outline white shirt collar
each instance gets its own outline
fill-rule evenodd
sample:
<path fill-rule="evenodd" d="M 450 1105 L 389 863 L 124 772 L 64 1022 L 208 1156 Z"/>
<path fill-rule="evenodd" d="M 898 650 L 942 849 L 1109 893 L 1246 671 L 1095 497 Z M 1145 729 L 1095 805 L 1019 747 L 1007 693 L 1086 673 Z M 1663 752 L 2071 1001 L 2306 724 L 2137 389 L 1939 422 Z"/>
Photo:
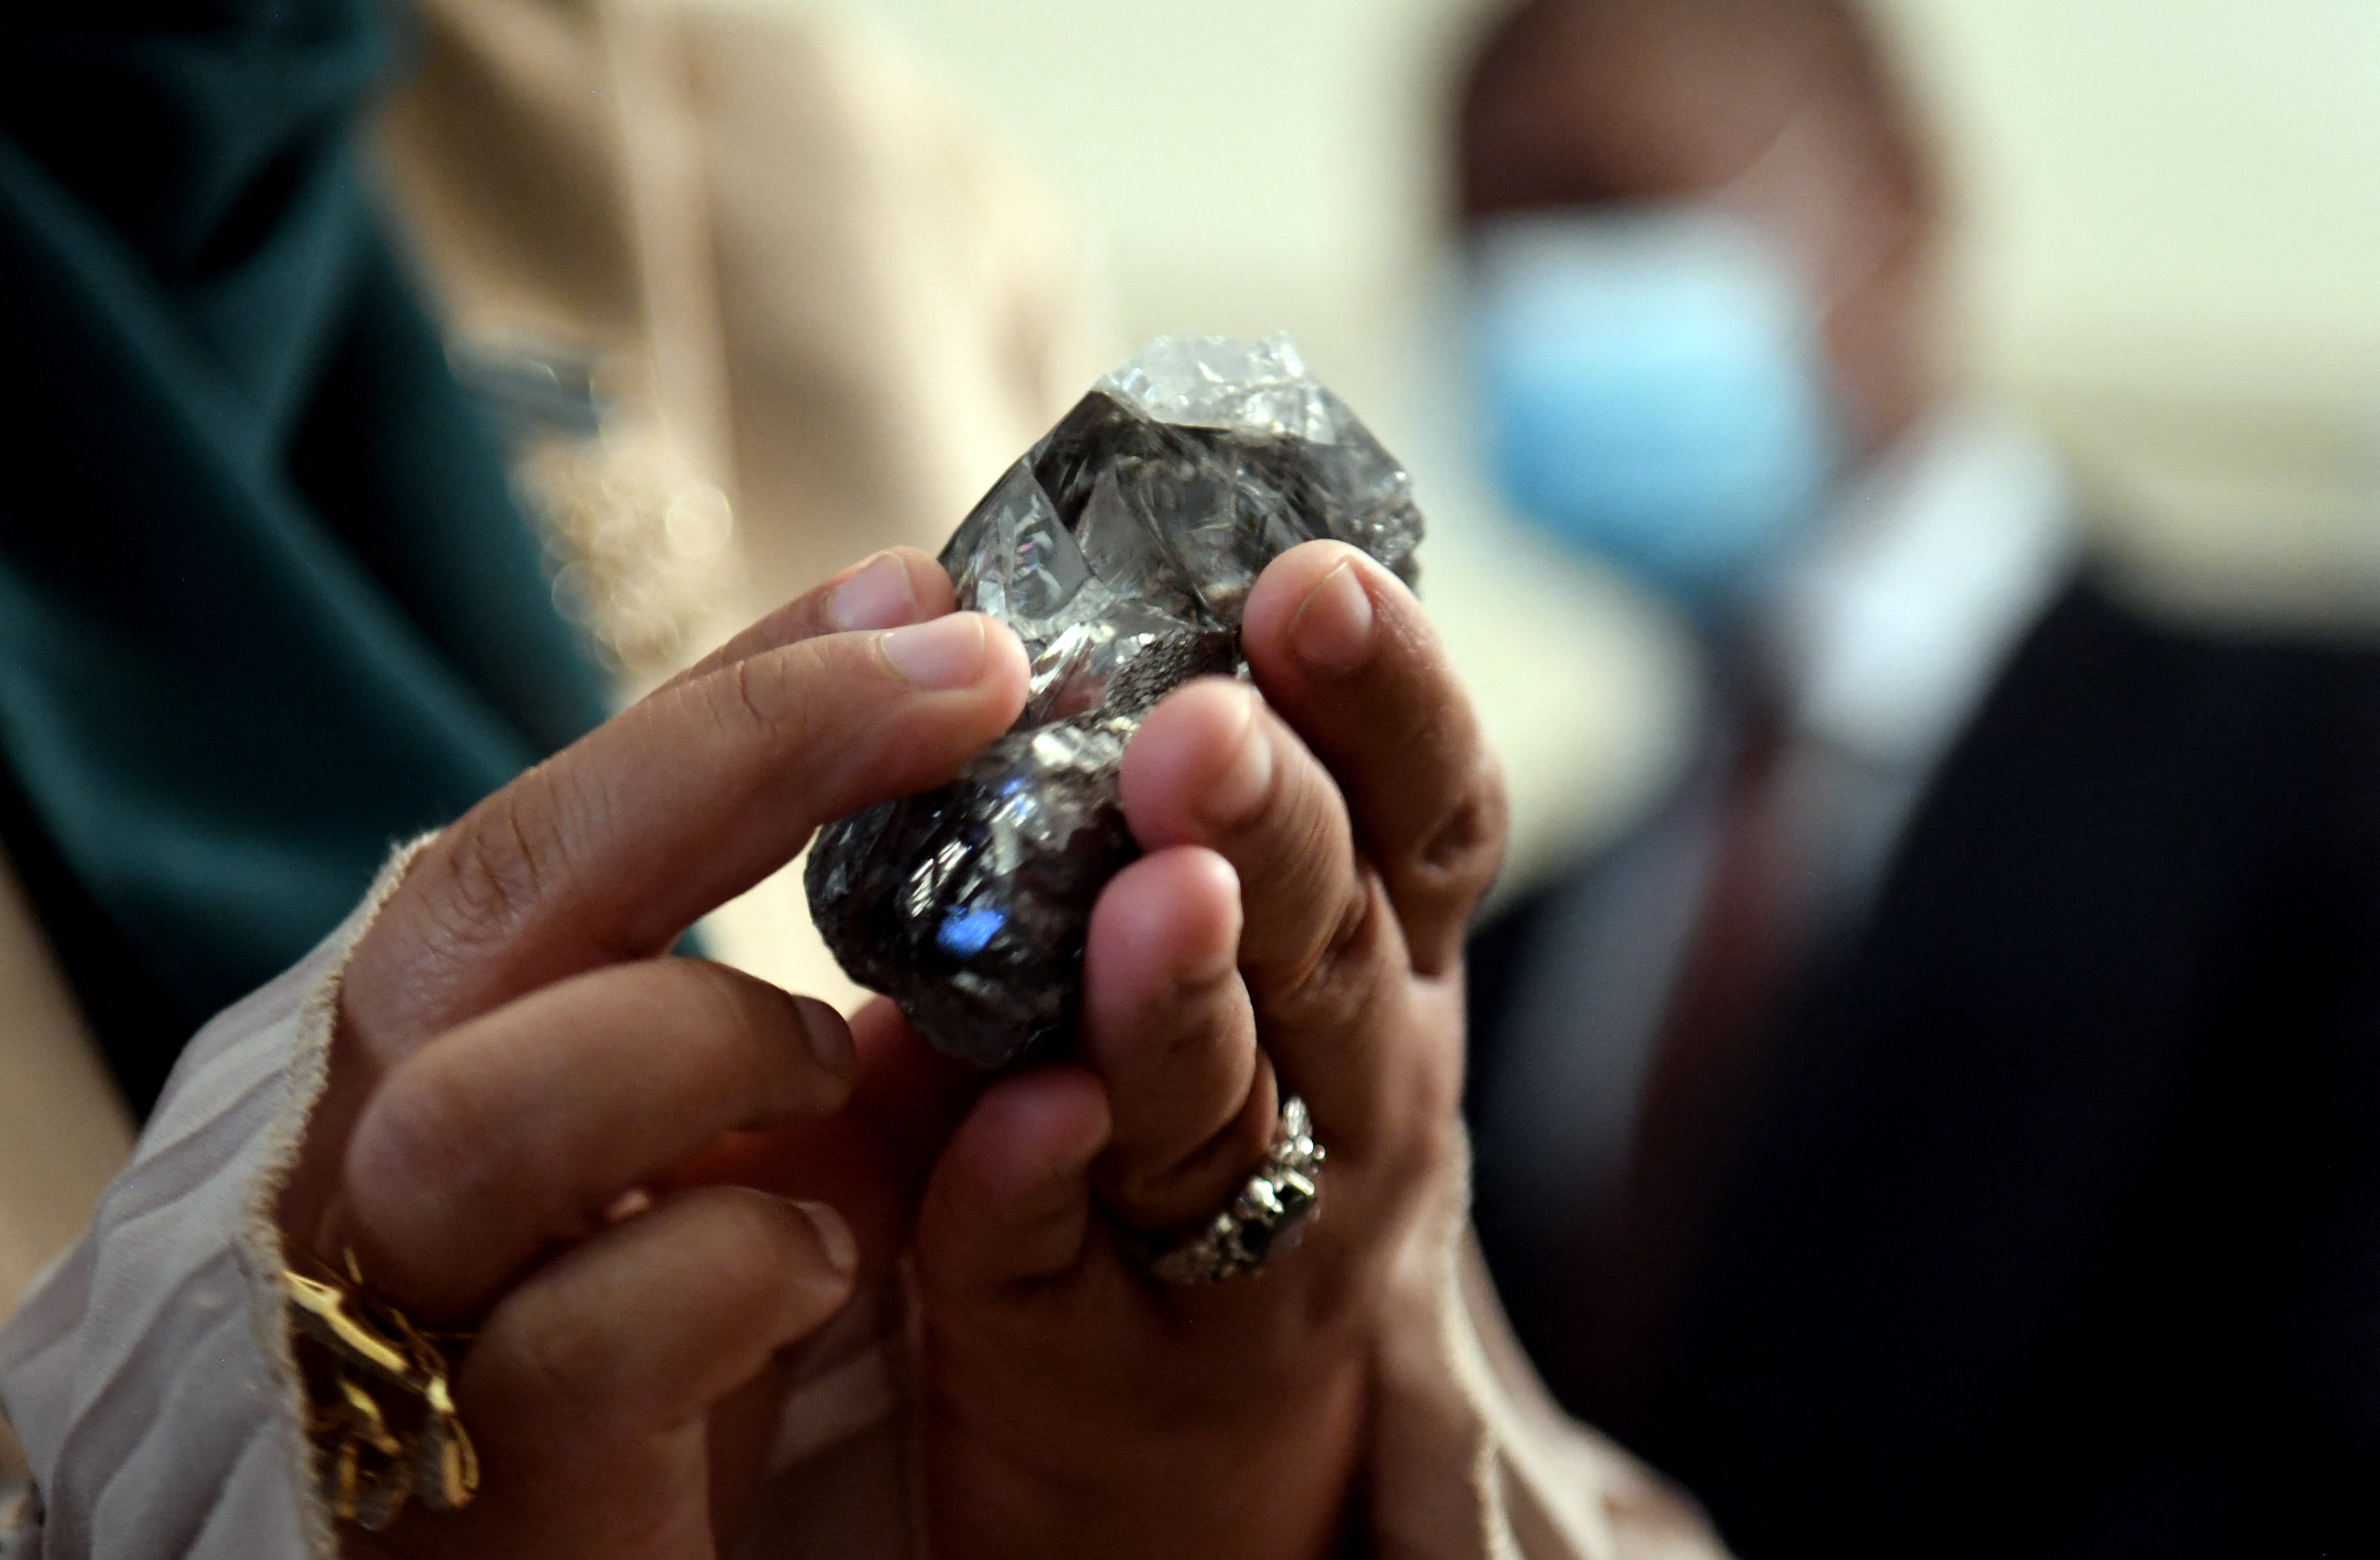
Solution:
<path fill-rule="evenodd" d="M 2072 570 L 2078 545 L 2070 492 L 2058 459 L 2040 437 L 2003 414 L 1959 405 L 1937 415 L 1844 488 L 1831 518 L 1785 573 L 1772 599 L 1768 635 L 1800 729 L 1869 763 L 1904 769 L 1928 769 L 1970 718 L 2018 642 Z"/>

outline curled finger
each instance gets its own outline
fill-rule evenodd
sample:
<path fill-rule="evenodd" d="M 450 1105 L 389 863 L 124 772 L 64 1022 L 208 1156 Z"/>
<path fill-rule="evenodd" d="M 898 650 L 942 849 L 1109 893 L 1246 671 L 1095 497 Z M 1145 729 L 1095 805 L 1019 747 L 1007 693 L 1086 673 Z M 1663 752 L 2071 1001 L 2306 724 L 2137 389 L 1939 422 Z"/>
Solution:
<path fill-rule="evenodd" d="M 855 1060 L 849 1029 L 828 1005 L 790 996 L 744 973 L 698 960 L 663 960 L 596 972 L 552 986 L 465 1025 L 407 1058 L 375 1094 L 348 1142 L 331 1249 L 352 1244 L 381 1288 L 429 1318 L 471 1314 L 508 1277 L 558 1244 L 587 1235 L 614 1201 L 732 1131 L 825 1116 L 842 1106 L 851 1090 Z"/>
<path fill-rule="evenodd" d="M 1303 1094 L 1336 1145 L 1357 1151 L 1383 1117 L 1382 1101 L 1405 1060 L 1383 1041 L 1402 1031 L 1389 1016 L 1409 978 L 1408 954 L 1377 875 L 1355 853 L 1347 812 L 1335 781 L 1297 737 L 1246 684 L 1209 678 L 1178 690 L 1151 711 L 1126 753 L 1121 783 L 1127 819 L 1145 849 L 1198 845 L 1224 858 L 1239 877 L 1244 922 L 1237 958 L 1265 1046 L 1286 1091 Z"/>
<path fill-rule="evenodd" d="M 1114 1128 L 1094 1175 L 1103 1203 L 1128 1227 L 1155 1233 L 1205 1219 L 1230 1198 L 1264 1155 L 1278 1105 L 1270 1066 L 1257 1046 L 1254 1011 L 1237 968 L 1241 923 L 1240 881 L 1228 862 L 1204 847 L 1182 847 L 1156 853 L 1126 867 L 1103 891 L 1091 918 L 1086 952 L 1082 1056 L 1106 1083 Z"/>
<path fill-rule="evenodd" d="M 480 1455 L 483 1500 L 442 1522 L 443 1554 L 613 1554 L 620 1533 L 640 1534 L 643 1554 L 712 1554 L 709 1502 L 691 1498 L 710 1474 L 707 1415 L 771 1367 L 773 1355 L 823 1325 L 850 1298 L 853 1252 L 849 1234 L 832 1210 L 718 1186 L 680 1194 L 601 1235 L 532 1275 L 490 1313 L 457 1375 L 455 1401 Z M 685 1530 L 655 1531 L 660 1518 Z"/>

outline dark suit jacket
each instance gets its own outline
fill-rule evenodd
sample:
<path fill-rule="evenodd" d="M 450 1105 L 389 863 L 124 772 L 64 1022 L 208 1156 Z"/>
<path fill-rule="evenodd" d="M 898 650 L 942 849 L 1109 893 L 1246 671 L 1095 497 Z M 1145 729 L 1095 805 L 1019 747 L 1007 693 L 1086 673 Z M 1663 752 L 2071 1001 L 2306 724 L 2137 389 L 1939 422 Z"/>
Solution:
<path fill-rule="evenodd" d="M 2085 585 L 2046 612 L 1931 782 L 1867 915 L 1774 1038 L 1759 1110 L 1741 1139 L 1644 1399 L 1620 1433 L 1702 1499 L 1742 1555 L 2279 1555 L 2380 1552 L 2380 652 L 2158 627 Z M 1563 1317 L 1540 1295 L 1514 1309 L 1554 1358 Z M 1483 947 L 1481 1017 L 1492 1032 L 1497 962 L 1510 934 Z M 1592 1404 L 1593 1382 L 1554 1384 Z"/>

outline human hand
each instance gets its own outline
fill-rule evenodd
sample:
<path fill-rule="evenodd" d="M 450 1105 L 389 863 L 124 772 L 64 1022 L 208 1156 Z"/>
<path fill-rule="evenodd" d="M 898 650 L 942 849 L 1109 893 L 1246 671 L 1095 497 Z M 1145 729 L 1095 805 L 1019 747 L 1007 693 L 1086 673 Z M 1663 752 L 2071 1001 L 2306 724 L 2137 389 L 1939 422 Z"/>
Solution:
<path fill-rule="evenodd" d="M 351 1246 L 369 1282 L 424 1326 L 478 1325 L 454 1388 L 484 1475 L 478 1499 L 451 1516 L 412 1509 L 382 1535 L 343 1534 L 352 1554 L 691 1560 L 724 1550 L 761 1471 L 783 1376 L 782 1351 L 839 1310 L 853 1286 L 854 1232 L 833 1209 L 722 1184 L 663 1191 L 649 1209 L 618 1217 L 730 1134 L 835 1113 L 853 1087 L 853 1037 L 834 1010 L 711 962 L 664 956 L 688 924 L 788 860 L 820 821 L 945 781 L 1022 708 L 1027 671 L 1014 637 L 978 615 L 953 615 L 949 581 L 925 554 L 902 550 L 849 572 L 773 615 L 703 663 L 484 802 L 425 849 L 350 958 L 326 1087 L 281 1209 L 284 1232 L 331 1259 Z"/>
<path fill-rule="evenodd" d="M 1396 1247 L 1454 1146 L 1462 1068 L 1462 937 L 1502 849 L 1502 785 L 1439 643 L 1404 587 L 1352 548 L 1315 542 L 1288 552 L 1265 573 L 1248 601 L 1243 639 L 1257 688 L 1210 679 L 1177 691 L 1148 715 L 1123 763 L 1124 810 L 1146 855 L 1121 873 L 1099 901 L 1088 930 L 1081 1060 L 998 1081 L 977 1100 L 933 1168 L 915 1237 L 927 1342 L 929 1497 L 938 1552 L 975 1557 L 1067 1554 L 1307 1558 L 1334 1552 L 1361 1457 L 1376 1305 Z M 1253 1275 L 1198 1288 L 1168 1287 L 1148 1275 L 1135 1235 L 1195 1229 L 1231 1200 L 1263 1157 L 1281 1096 L 1302 1094 L 1328 1153 L 1321 1215 L 1302 1243 Z"/>

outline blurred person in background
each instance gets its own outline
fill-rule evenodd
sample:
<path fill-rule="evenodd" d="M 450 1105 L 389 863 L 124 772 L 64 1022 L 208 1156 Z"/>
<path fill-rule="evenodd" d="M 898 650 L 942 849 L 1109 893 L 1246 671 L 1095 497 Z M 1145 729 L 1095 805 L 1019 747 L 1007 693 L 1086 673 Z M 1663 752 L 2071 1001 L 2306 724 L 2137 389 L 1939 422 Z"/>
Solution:
<path fill-rule="evenodd" d="M 1849 0 L 1531 0 L 1492 29 L 1463 79 L 1457 163 L 1470 264 L 1471 336 L 1488 460 L 1516 510 L 1661 596 L 1694 625 L 1708 668 L 1701 756 L 1622 841 L 1477 934 L 1472 961 L 1477 1229 L 1521 1337 L 1561 1397 L 1684 1479 L 1744 1555 L 2346 1554 L 2380 1543 L 2366 1492 L 2380 1476 L 2380 655 L 2365 645 L 2160 619 L 2131 603 L 2090 556 L 2056 458 L 2023 427 L 1954 393 L 1937 358 L 1947 204 L 1931 141 L 1882 49 Z"/>
<path fill-rule="evenodd" d="M 1012 313 L 995 237 L 947 267 L 905 247 L 994 228 L 966 158 L 865 118 L 933 122 L 807 31 L 708 6 L 441 6 L 431 74 L 383 128 L 455 340 L 439 339 L 381 228 L 353 144 L 356 112 L 387 59 L 374 9 L 336 0 L 189 0 L 0 22 L 0 361 L 32 394 L 0 429 L 0 1229 L 9 1244 L 0 1396 L 37 1482 L 0 1506 L 0 1539 L 51 1560 L 92 1556 L 917 1554 L 1526 1555 L 1536 1560 L 1714 1553 L 1694 1513 L 1656 1479 L 1546 1405 L 1464 1254 L 1460 943 L 1501 835 L 1495 771 L 1427 621 L 1385 572 L 1329 545 L 1282 559 L 1251 595 L 1245 641 L 1264 695 L 1209 682 L 1152 711 L 1126 767 L 1127 816 L 1152 850 L 1103 897 L 1087 957 L 1083 1061 L 990 1082 L 941 1066 L 882 1002 L 844 1018 L 722 962 L 669 955 L 686 925 L 781 865 L 817 821 L 938 782 L 1015 715 L 1026 674 L 1012 637 L 950 611 L 950 582 L 922 551 L 880 550 L 702 654 L 701 583 L 730 491 L 757 495 L 746 561 L 767 601 L 806 525 L 917 525 L 953 468 L 1050 386 L 1032 307 Z M 1256 1282 L 1171 1289 L 1141 1264 L 1246 1187 L 1293 1089 L 1329 1150 L 1326 1222 Z M 806 271 L 820 297 L 770 298 L 771 243 L 800 239 L 854 263 Z M 772 200 L 762 146 L 824 155 L 826 199 Z M 522 431 L 514 467 L 546 531 L 524 527 L 492 431 L 450 360 Z M 547 565 L 610 660 L 607 688 L 554 611 Z M 342 1388 L 295 1341 L 293 1311 L 347 1348 Z M 361 1529 L 392 1487 L 419 1493 L 382 1532 Z M 806 358 L 802 321 L 844 334 Z M 808 141 L 771 114 L 817 111 Z"/>

